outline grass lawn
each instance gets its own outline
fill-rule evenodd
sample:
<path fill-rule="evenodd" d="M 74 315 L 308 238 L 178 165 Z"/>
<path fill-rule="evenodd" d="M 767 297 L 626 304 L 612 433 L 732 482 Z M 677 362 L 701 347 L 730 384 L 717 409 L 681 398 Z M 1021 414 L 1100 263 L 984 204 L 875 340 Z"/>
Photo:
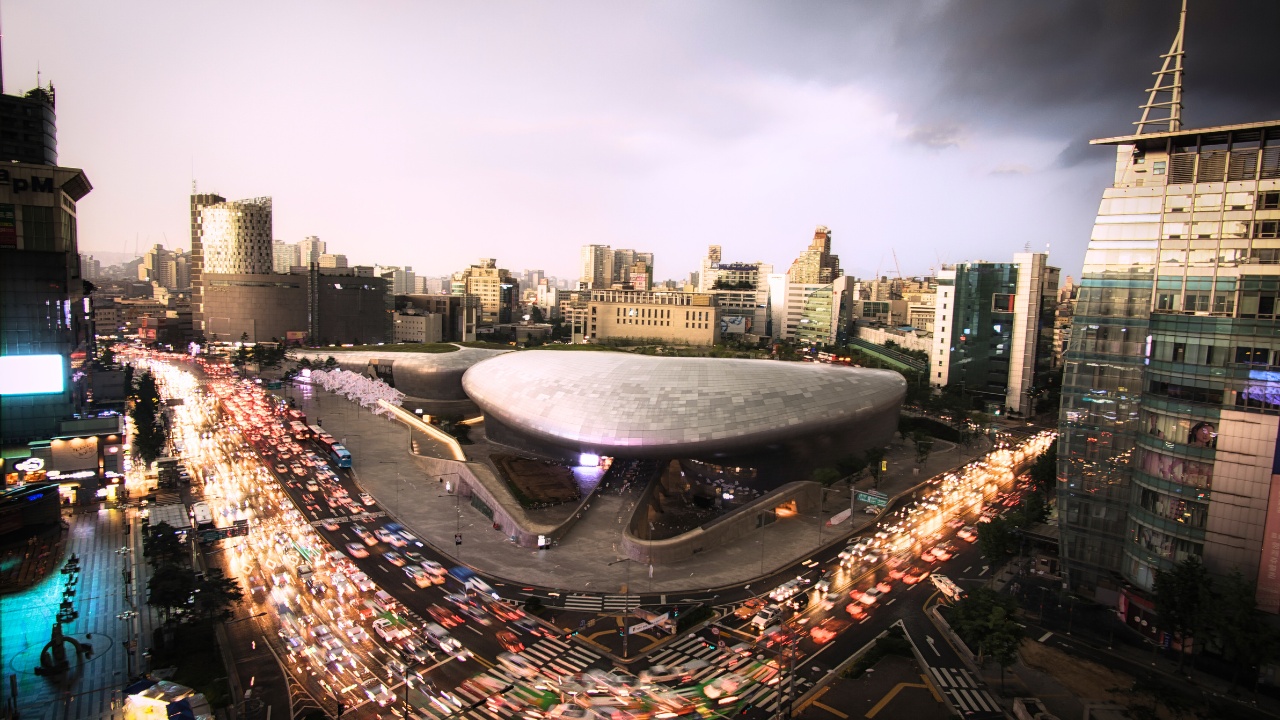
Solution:
<path fill-rule="evenodd" d="M 504 343 L 499 343 L 483 341 L 471 341 L 469 342 L 461 342 L 457 344 L 466 347 L 485 349 L 506 350 L 516 350 L 514 346 Z"/>
<path fill-rule="evenodd" d="M 622 351 L 621 348 L 600 345 L 588 344 L 549 344 L 526 349 L 531 350 L 577 351 Z"/>
<path fill-rule="evenodd" d="M 309 350 L 322 353 L 326 351 L 342 352 L 349 351 L 400 352 L 417 353 L 444 353 L 453 352 L 459 349 L 456 345 L 447 343 L 402 343 L 398 344 L 374 345 L 361 345 L 349 347 L 321 347 L 309 348 Z"/>

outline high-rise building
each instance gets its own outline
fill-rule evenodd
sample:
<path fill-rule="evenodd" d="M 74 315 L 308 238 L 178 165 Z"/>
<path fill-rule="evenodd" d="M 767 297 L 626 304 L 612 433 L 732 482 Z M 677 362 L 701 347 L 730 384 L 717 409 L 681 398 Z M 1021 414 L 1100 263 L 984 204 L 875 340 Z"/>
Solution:
<path fill-rule="evenodd" d="M 348 260 L 345 254 L 321 254 L 316 261 L 320 268 L 344 268 L 348 267 Z"/>
<path fill-rule="evenodd" d="M 184 292 L 190 289 L 190 255 L 181 251 L 170 251 L 157 243 L 143 255 L 137 269 L 137 277 L 140 281 L 153 282 L 168 290 L 176 292 Z"/>
<path fill-rule="evenodd" d="M 205 207 L 222 203 L 226 201 L 222 196 L 210 193 L 200 194 L 193 193 L 190 197 L 191 242 L 190 280 L 192 289 L 191 302 L 194 329 L 197 336 L 203 334 L 204 326 L 202 305 L 203 301 L 204 245 L 204 228 L 202 222 L 202 212 Z"/>
<path fill-rule="evenodd" d="M 1157 572 L 1197 556 L 1214 576 L 1238 570 L 1257 585 L 1257 606 L 1270 613 L 1280 612 L 1280 405 L 1280 303 L 1280 121 L 1184 129 L 1180 121 L 1182 32 L 1167 57 L 1177 60 L 1177 70 L 1158 72 L 1156 87 L 1172 72 L 1173 101 L 1159 102 L 1153 89 L 1137 133 L 1091 141 L 1115 150 L 1114 184 L 1104 190 L 1084 263 L 1065 359 L 1060 426 L 1058 501 L 1065 580 L 1072 590 L 1120 606 L 1132 625 Z M 1147 113 L 1161 107 L 1169 113 L 1154 129 Z"/>
<path fill-rule="evenodd" d="M 417 277 L 411 267 L 385 266 L 375 266 L 374 275 L 387 279 L 389 283 L 389 291 L 395 295 L 406 295 L 416 292 Z"/>
<path fill-rule="evenodd" d="M 789 282 L 797 284 L 808 284 L 827 285 L 842 275 L 838 256 L 831 253 L 831 232 L 826 226 L 817 226 L 811 245 L 792 264 L 787 274 Z"/>
<path fill-rule="evenodd" d="M 318 263 L 321 256 L 327 253 L 327 243 L 321 240 L 316 236 L 308 236 L 297 244 L 299 251 L 299 264 L 305 267 Z"/>
<path fill-rule="evenodd" d="M 0 441 L 8 444 L 53 437 L 84 401 L 83 390 L 74 377 L 73 353 L 90 351 L 91 324 L 80 269 L 75 206 L 93 188 L 81 169 L 12 162 L 0 167 L 0 410 Z"/>
<path fill-rule="evenodd" d="M 989 412 L 1034 414 L 1034 400 L 1048 385 L 1053 353 L 1053 321 L 1059 273 L 1058 268 L 1048 266 L 1046 253 L 1017 253 L 1011 263 L 975 262 L 963 263 L 939 271 L 933 323 L 934 339 L 930 359 L 930 382 L 934 387 L 961 386 L 966 394 L 981 399 Z M 897 299 L 889 303 L 906 303 Z"/>
<path fill-rule="evenodd" d="M 47 88 L 37 87 L 20 96 L 0 94 L 0 125 L 3 129 L 0 139 L 0 160 L 54 166 L 58 163 L 56 136 L 55 97 L 54 89 L 51 83 Z"/>
<path fill-rule="evenodd" d="M 101 262 L 92 256 L 81 253 L 80 257 L 82 277 L 87 280 L 96 281 L 100 279 L 102 275 L 102 267 Z"/>
<path fill-rule="evenodd" d="M 201 211 L 201 224 L 203 231 L 203 273 L 208 274 L 270 274 L 273 268 L 272 241 L 272 206 L 270 197 L 260 197 L 247 200 L 231 201 L 205 206 Z"/>
<path fill-rule="evenodd" d="M 277 240 L 272 243 L 273 272 L 280 274 L 288 274 L 294 266 L 308 266 L 302 262 L 299 244 L 283 242 Z"/>
<path fill-rule="evenodd" d="M 489 325 L 512 322 L 519 299 L 519 281 L 507 270 L 496 267 L 496 258 L 482 258 L 479 262 L 458 273 L 453 276 L 453 294 L 478 296 L 481 304 L 480 322 L 485 325 Z"/>
<path fill-rule="evenodd" d="M 580 281 L 586 289 L 606 289 L 610 287 L 613 281 L 614 273 L 614 254 L 610 246 L 604 245 L 584 245 L 581 251 L 581 268 Z"/>

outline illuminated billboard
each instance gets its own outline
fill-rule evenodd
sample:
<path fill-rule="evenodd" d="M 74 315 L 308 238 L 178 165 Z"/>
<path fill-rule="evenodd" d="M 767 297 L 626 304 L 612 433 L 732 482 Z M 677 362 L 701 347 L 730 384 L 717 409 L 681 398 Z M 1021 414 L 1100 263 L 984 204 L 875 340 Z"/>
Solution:
<path fill-rule="evenodd" d="M 65 390 L 66 372 L 63 356 L 54 354 L 42 355 L 18 355 L 0 356 L 0 396 L 61 393 Z"/>

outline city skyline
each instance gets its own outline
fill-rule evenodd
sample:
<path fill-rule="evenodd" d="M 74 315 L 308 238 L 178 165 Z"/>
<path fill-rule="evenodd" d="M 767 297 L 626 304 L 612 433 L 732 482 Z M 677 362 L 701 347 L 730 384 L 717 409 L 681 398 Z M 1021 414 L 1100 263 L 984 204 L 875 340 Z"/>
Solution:
<path fill-rule="evenodd" d="M 816 224 L 827 225 L 851 275 L 894 274 L 893 247 L 909 276 L 946 264 L 1050 247 L 1054 264 L 1077 275 L 1097 205 L 1094 189 L 1111 173 L 1109 155 L 1085 141 L 1127 132 L 1143 99 L 1141 91 L 1176 24 L 1176 3 L 1110 2 L 1047 8 L 995 2 L 974 13 L 951 3 L 813 6 L 801 15 L 762 5 L 510 8 L 503 12 L 433 6 L 358 12 L 326 6 L 303 18 L 272 8 L 210 17 L 195 10 L 143 4 L 121 13 L 86 6 L 69 15 L 28 3 L 6 6 L 8 91 L 30 88 L 37 69 L 59 89 L 60 162 L 92 172 L 98 189 L 83 208 L 83 252 L 111 253 L 154 245 L 185 249 L 187 201 L 193 175 L 201 192 L 276 199 L 276 239 L 293 242 L 314 234 L 357 263 L 410 264 L 425 275 L 446 274 L 487 255 L 509 268 L 538 268 L 572 278 L 582 244 L 652 248 L 658 278 L 679 278 L 696 269 L 706 244 L 722 244 L 727 258 L 787 264 Z M 1190 7 L 1185 118 L 1194 127 L 1279 115 L 1275 79 L 1265 74 L 1280 52 L 1270 43 L 1252 40 L 1280 10 L 1269 4 L 1240 2 Z M 944 230 L 894 221 L 918 215 L 924 195 Z M 145 101 L 120 103 L 120 77 L 145 85 Z M 991 197 L 1001 197 L 1002 221 L 991 223 Z M 105 43 L 135 36 L 132 52 Z M 1248 63 L 1228 58 L 1251 47 Z"/>

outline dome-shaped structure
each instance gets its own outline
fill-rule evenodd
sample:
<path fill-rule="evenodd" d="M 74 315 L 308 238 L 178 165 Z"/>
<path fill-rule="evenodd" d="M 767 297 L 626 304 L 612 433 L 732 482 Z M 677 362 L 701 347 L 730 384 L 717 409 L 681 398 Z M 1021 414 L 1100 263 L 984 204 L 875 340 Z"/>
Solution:
<path fill-rule="evenodd" d="M 527 351 L 499 356 L 474 365 L 463 376 L 463 389 L 485 414 L 488 436 L 501 442 L 531 448 L 548 444 L 564 450 L 621 457 L 654 458 L 722 458 L 787 447 L 790 455 L 849 454 L 890 440 L 907 384 L 896 372 L 804 363 L 702 358 L 666 358 L 610 352 Z"/>

